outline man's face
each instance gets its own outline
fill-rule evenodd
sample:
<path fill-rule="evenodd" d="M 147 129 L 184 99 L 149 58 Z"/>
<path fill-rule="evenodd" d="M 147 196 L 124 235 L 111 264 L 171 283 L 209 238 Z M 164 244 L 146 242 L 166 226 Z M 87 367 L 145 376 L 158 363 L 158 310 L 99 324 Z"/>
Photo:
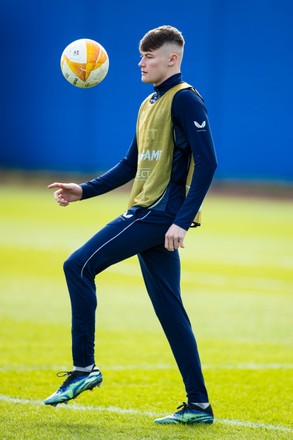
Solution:
<path fill-rule="evenodd" d="M 143 83 L 158 85 L 165 81 L 169 77 L 174 74 L 174 67 L 177 56 L 172 49 L 169 44 L 165 44 L 158 49 L 145 52 L 141 52 L 141 59 L 138 65 L 141 69 L 141 79 Z"/>

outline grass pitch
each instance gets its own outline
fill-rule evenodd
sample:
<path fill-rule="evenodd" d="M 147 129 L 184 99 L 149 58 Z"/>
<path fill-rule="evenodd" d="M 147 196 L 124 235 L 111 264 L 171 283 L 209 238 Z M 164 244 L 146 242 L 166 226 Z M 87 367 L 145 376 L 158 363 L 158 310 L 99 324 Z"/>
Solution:
<path fill-rule="evenodd" d="M 288 439 L 293 437 L 292 417 L 293 353 L 292 347 L 293 239 L 293 201 L 208 195 L 204 206 L 203 227 L 188 231 L 185 249 L 181 251 L 182 267 L 182 295 L 197 337 L 205 376 L 216 418 L 213 426 L 156 426 L 152 419 L 172 412 L 186 398 L 181 380 L 163 333 L 153 312 L 144 287 L 136 257 L 119 263 L 98 276 L 97 285 L 99 304 L 97 313 L 96 360 L 104 375 L 104 382 L 99 390 L 83 393 L 75 402 L 53 408 L 44 406 L 43 400 L 61 384 L 56 371 L 71 369 L 70 336 L 70 306 L 62 269 L 63 260 L 109 220 L 125 211 L 127 195 L 117 192 L 62 208 L 58 206 L 45 186 L 22 186 L 1 185 L 0 279 L 0 352 L 0 430 L 2 439 L 59 439 L 63 440 L 118 439 L 186 439 L 195 438 L 209 440 L 238 439 Z"/>

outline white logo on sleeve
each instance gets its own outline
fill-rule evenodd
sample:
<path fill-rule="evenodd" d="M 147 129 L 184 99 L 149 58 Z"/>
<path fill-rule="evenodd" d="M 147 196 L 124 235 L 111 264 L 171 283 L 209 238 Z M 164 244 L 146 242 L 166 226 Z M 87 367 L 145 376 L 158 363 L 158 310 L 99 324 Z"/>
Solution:
<path fill-rule="evenodd" d="M 195 126 L 199 129 L 202 129 L 206 127 L 206 122 L 205 120 L 200 124 L 199 122 L 195 121 L 194 122 Z"/>

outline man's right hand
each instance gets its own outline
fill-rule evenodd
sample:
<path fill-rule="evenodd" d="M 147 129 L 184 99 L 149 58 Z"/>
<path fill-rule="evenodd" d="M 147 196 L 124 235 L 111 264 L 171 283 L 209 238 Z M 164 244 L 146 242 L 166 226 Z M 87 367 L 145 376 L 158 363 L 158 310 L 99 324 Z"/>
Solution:
<path fill-rule="evenodd" d="M 57 188 L 58 188 L 58 190 L 54 192 L 54 197 L 56 201 L 60 206 L 64 206 L 64 207 L 69 205 L 69 203 L 76 201 L 81 200 L 82 196 L 82 189 L 80 185 L 73 183 L 60 183 L 56 182 L 49 185 L 48 184 L 48 189 Z"/>

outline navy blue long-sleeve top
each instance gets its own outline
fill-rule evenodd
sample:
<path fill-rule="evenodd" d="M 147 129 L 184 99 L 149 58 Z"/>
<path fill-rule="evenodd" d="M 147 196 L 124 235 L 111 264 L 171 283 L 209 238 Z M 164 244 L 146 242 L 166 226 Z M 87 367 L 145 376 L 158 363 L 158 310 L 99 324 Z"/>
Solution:
<path fill-rule="evenodd" d="M 212 181 L 217 165 L 216 154 L 206 109 L 202 98 L 190 89 L 185 89 L 178 92 L 173 99 L 171 113 L 174 132 L 174 152 L 170 182 L 163 197 L 158 204 L 151 208 L 174 216 L 174 223 L 183 229 L 188 230 L 196 214 L 199 210 Z M 133 140 L 124 158 L 115 166 L 100 176 L 88 182 L 81 184 L 84 199 L 100 195 L 119 187 L 132 180 L 136 176 L 138 153 L 136 135 Z M 151 98 L 151 102 L 155 102 L 169 89 L 182 82 L 182 76 L 180 72 L 155 87 L 155 91 Z M 193 177 L 187 197 L 185 191 L 185 183 L 191 153 L 193 156 L 195 165 Z"/>

